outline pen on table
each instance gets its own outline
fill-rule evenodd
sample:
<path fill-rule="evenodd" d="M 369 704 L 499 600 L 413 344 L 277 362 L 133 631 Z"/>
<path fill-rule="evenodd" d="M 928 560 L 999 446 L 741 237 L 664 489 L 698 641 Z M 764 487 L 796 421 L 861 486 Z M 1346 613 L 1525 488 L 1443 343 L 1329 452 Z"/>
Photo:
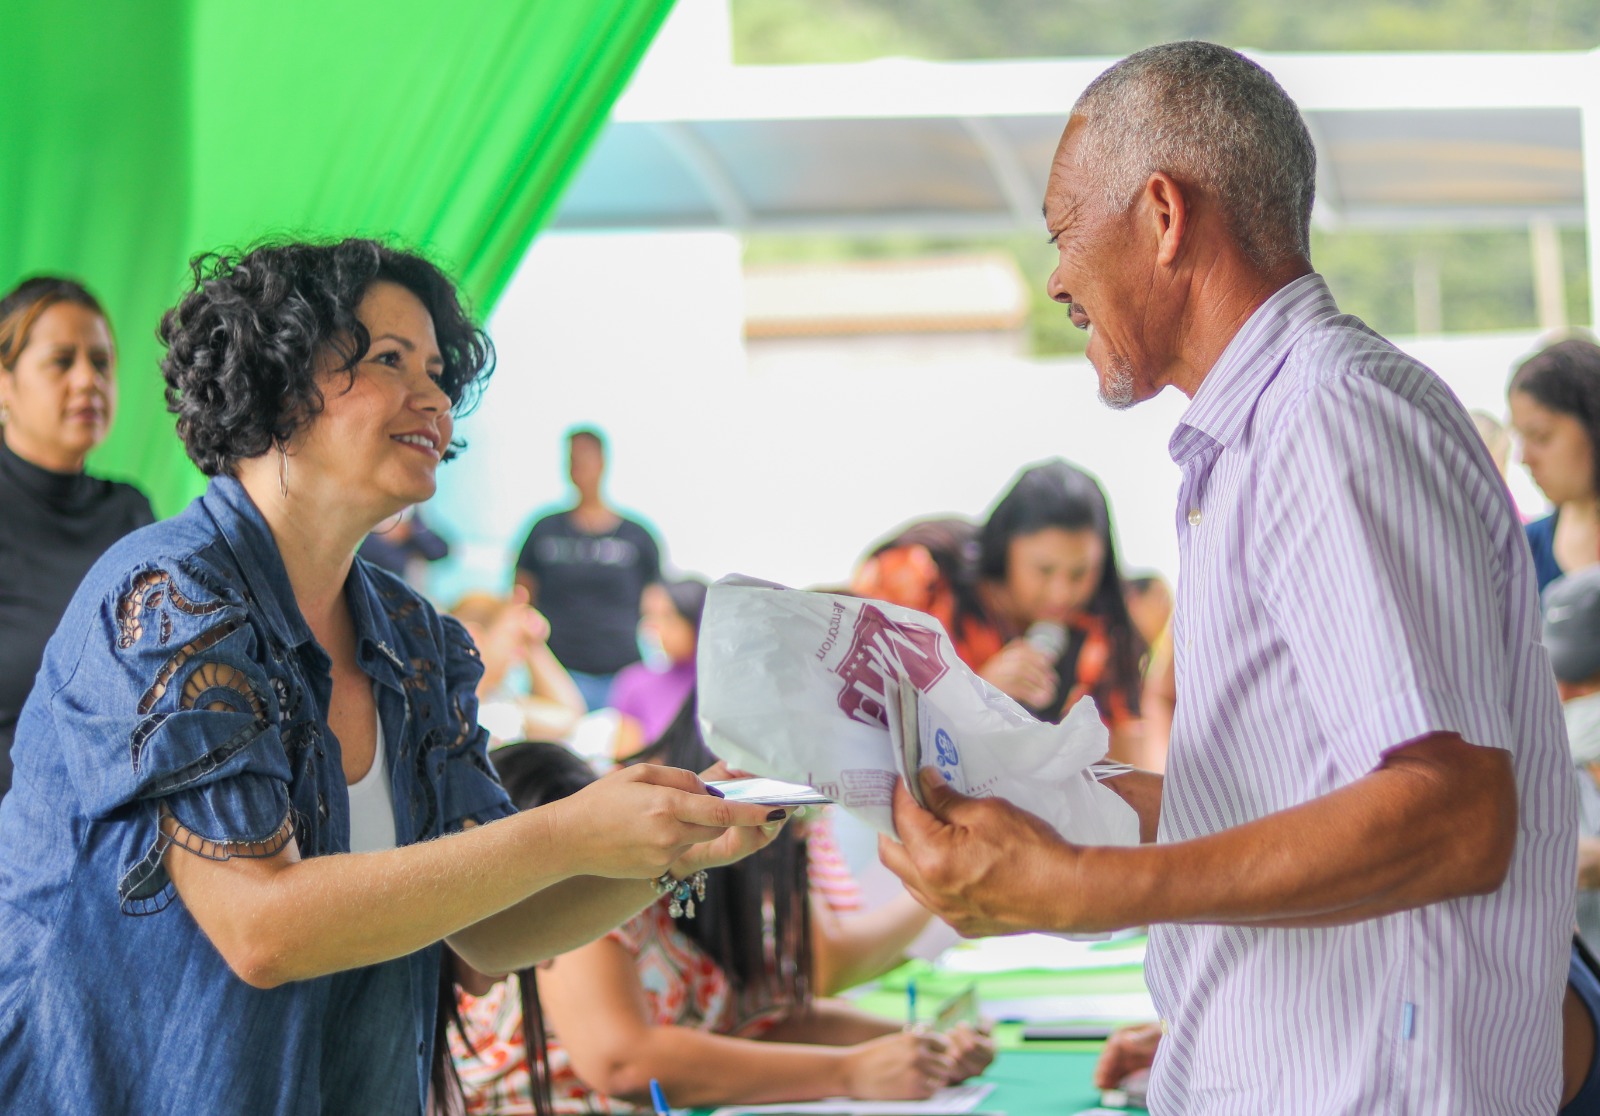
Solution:
<path fill-rule="evenodd" d="M 658 1080 L 650 1079 L 649 1088 L 653 1108 L 656 1116 L 670 1116 L 670 1111 Z"/>
<path fill-rule="evenodd" d="M 909 980 L 906 987 L 907 999 L 907 1012 L 908 1016 L 907 1025 L 914 1028 L 917 1024 L 917 1001 L 916 984 L 914 980 Z"/>

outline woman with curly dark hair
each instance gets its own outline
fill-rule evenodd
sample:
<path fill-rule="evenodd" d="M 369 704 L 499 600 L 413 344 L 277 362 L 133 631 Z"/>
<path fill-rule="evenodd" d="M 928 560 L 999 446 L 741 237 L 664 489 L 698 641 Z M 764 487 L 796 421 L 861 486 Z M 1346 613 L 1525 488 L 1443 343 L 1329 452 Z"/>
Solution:
<path fill-rule="evenodd" d="M 0 798 L 11 786 L 10 748 L 18 719 L 50 635 L 85 572 L 114 541 L 155 518 L 146 497 L 133 486 L 87 475 L 86 457 L 108 434 L 116 402 L 116 348 L 109 322 L 98 300 L 80 284 L 67 278 L 40 276 L 26 280 L 0 298 L 0 634 Z"/>
<path fill-rule="evenodd" d="M 8 1111 L 259 1113 L 422 1112 L 428 1091 L 442 940 L 481 971 L 514 971 L 596 937 L 698 872 L 766 843 L 769 810 L 720 802 L 690 773 L 637 766 L 555 804 L 517 816 L 488 764 L 473 691 L 481 666 L 465 631 L 397 580 L 353 556 L 375 524 L 434 493 L 436 465 L 452 452 L 453 417 L 490 367 L 491 350 L 433 264 L 368 240 L 333 244 L 280 244 L 196 261 L 194 289 L 161 322 L 167 397 L 189 454 L 212 479 L 206 493 L 177 518 L 137 531 L 110 549 L 84 579 L 51 643 L 17 729 L 15 789 L 0 805 L 0 1091 Z"/>

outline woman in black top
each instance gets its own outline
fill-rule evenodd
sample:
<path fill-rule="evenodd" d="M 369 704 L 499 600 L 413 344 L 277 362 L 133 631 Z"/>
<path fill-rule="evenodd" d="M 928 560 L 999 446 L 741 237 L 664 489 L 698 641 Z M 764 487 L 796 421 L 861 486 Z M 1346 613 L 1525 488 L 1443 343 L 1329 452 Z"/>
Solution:
<path fill-rule="evenodd" d="M 113 542 L 154 518 L 146 496 L 132 486 L 90 477 L 83 472 L 87 454 L 105 438 L 115 408 L 115 347 L 107 318 L 97 300 L 76 281 L 40 276 L 25 281 L 0 300 L 0 797 L 11 787 L 10 751 L 16 723 L 49 639 L 84 573 Z"/>

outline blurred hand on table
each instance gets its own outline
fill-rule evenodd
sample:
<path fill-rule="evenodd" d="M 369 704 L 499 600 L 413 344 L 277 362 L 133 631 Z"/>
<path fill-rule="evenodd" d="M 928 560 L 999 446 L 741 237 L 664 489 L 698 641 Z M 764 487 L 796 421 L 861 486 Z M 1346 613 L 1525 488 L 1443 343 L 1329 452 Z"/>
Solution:
<path fill-rule="evenodd" d="M 1146 1023 L 1123 1027 L 1112 1033 L 1107 1041 L 1095 1068 L 1094 1087 L 1104 1090 L 1116 1088 L 1128 1075 L 1142 1069 L 1147 1069 L 1152 1065 L 1162 1034 L 1161 1024 L 1157 1023 Z"/>

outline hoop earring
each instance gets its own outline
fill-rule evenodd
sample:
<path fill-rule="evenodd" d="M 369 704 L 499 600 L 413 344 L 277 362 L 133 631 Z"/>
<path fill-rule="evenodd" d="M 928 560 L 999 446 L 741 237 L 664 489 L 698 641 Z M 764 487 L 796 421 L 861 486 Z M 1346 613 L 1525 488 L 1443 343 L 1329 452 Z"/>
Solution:
<path fill-rule="evenodd" d="M 279 470 L 280 490 L 283 498 L 287 500 L 289 493 L 288 479 L 289 473 L 289 467 L 284 443 L 280 441 L 277 446 L 279 458 Z"/>

